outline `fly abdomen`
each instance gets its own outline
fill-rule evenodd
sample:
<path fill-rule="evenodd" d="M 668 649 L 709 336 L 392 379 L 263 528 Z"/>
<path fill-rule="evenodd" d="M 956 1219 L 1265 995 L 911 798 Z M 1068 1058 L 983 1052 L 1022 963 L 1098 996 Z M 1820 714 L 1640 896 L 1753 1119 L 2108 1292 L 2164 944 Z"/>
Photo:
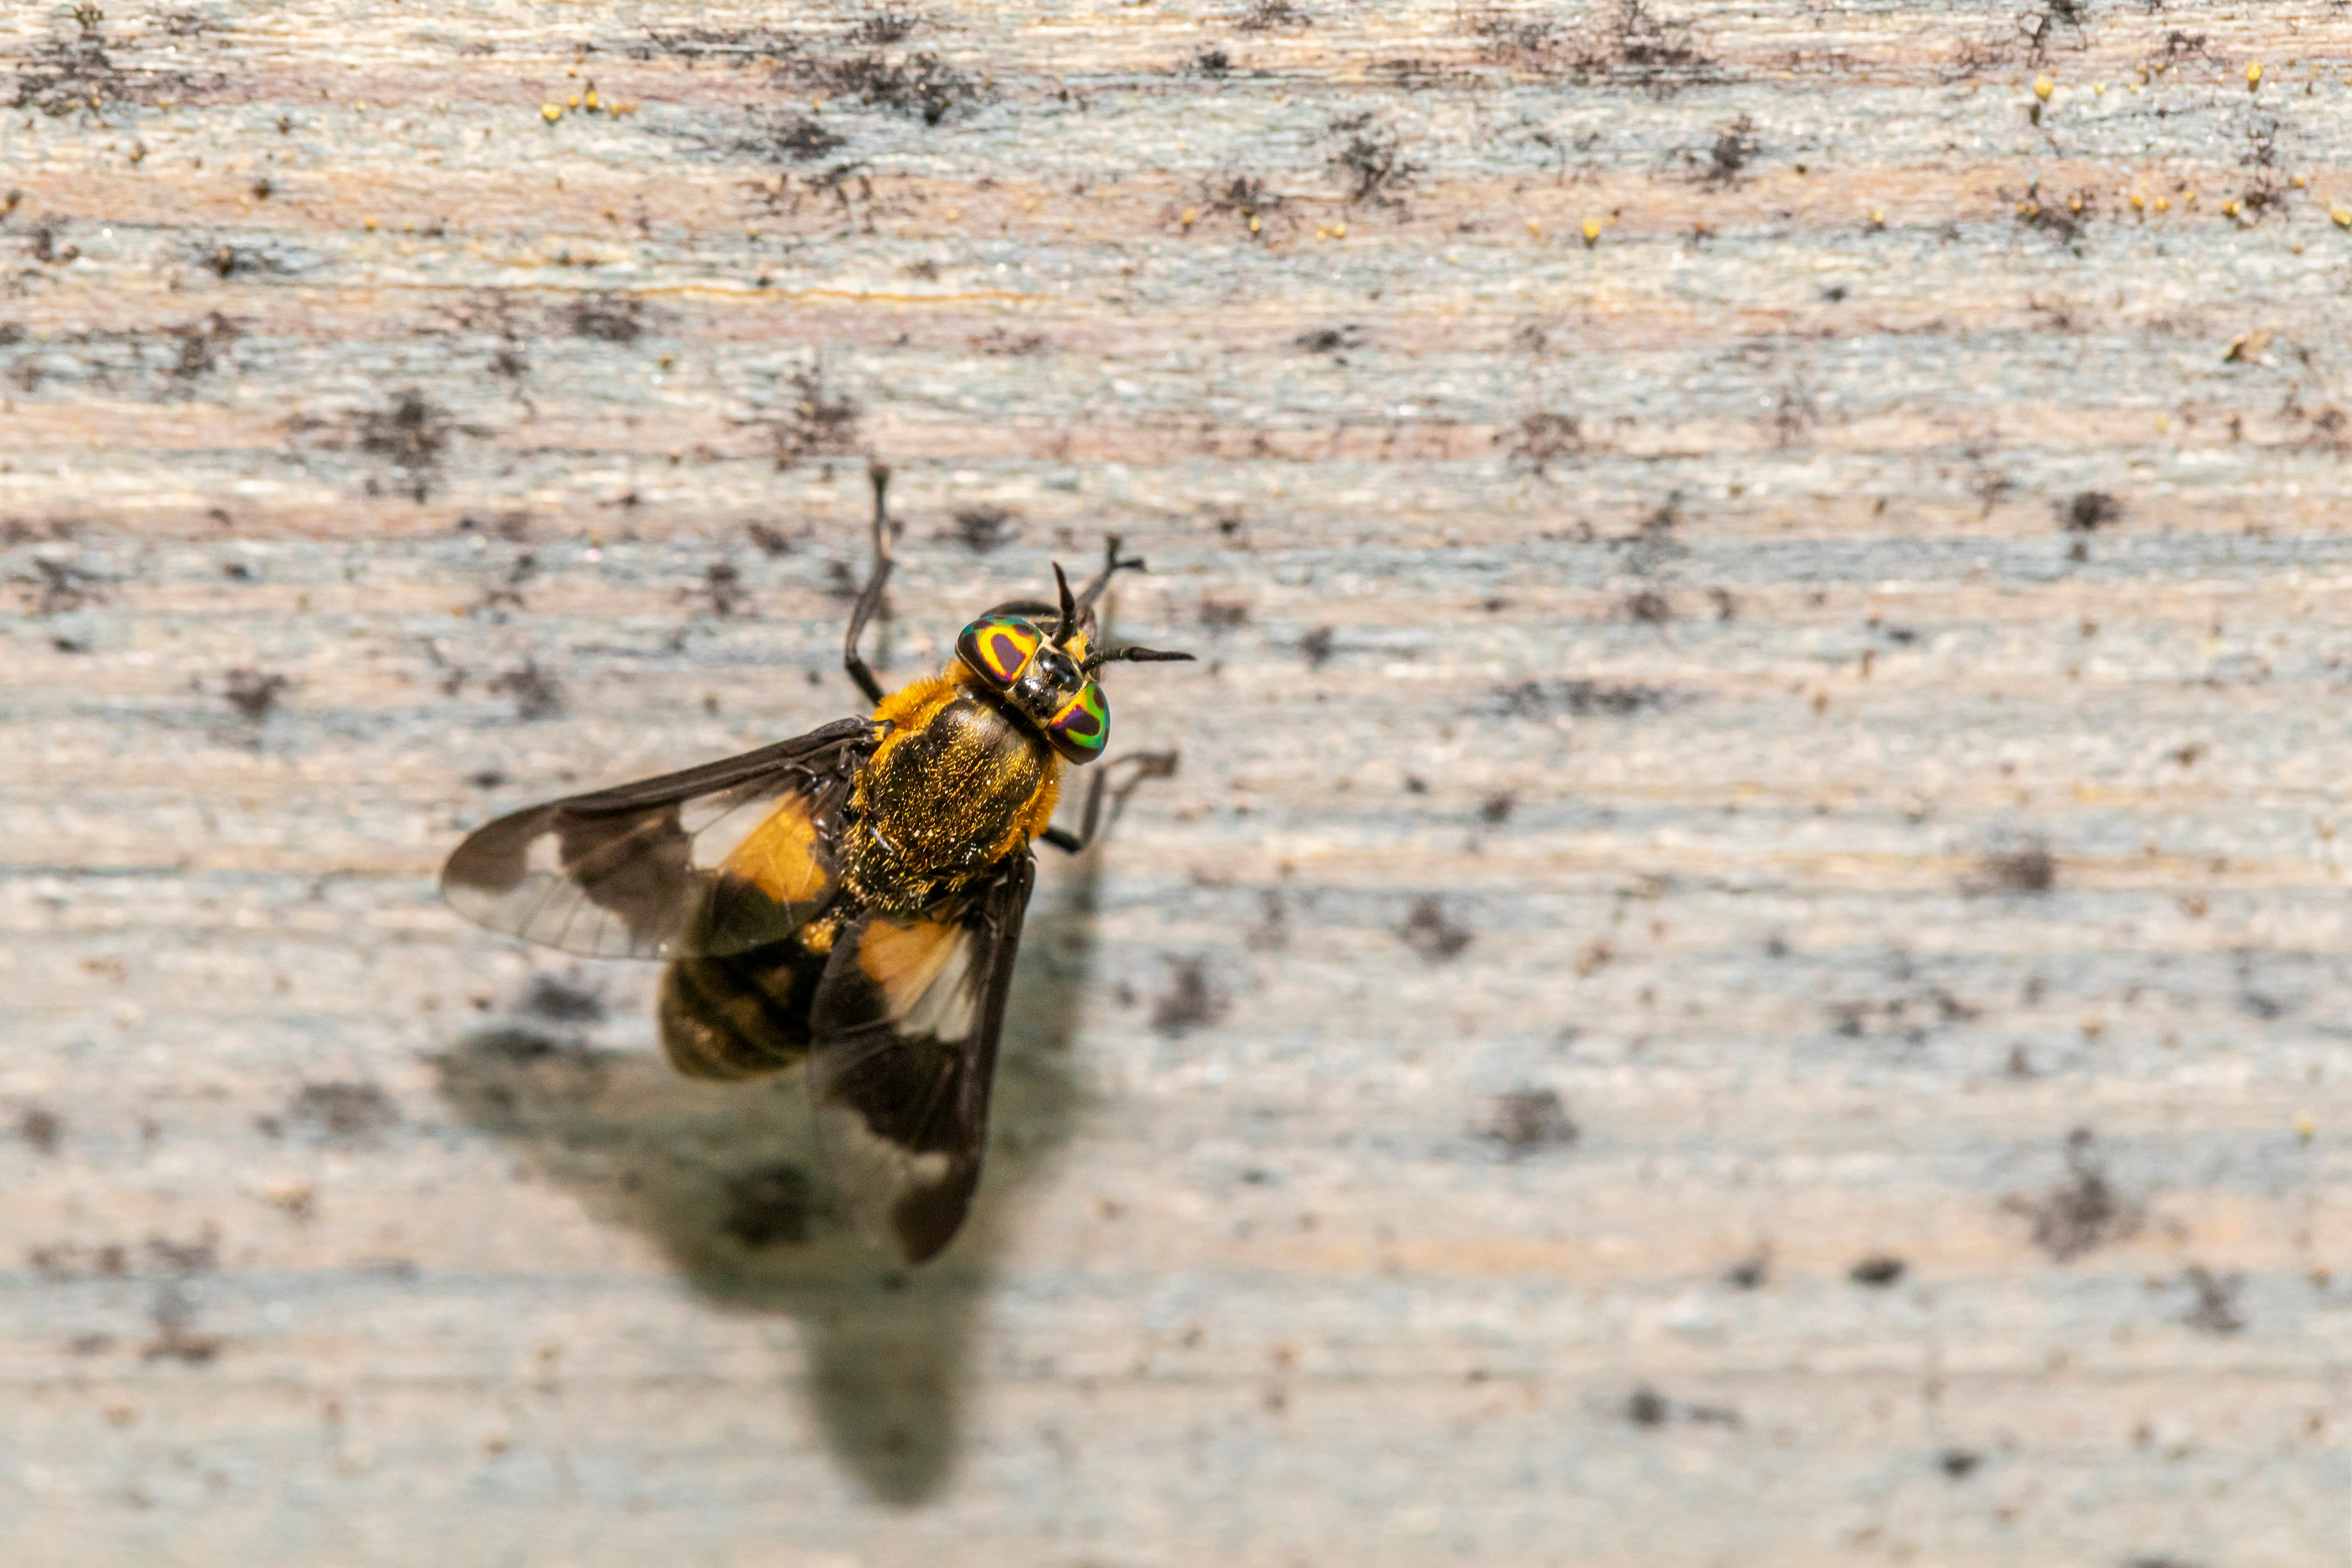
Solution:
<path fill-rule="evenodd" d="M 729 956 L 678 960 L 664 975 L 657 1018 L 666 1054 L 680 1073 L 706 1079 L 737 1080 L 781 1071 L 798 1063 L 808 1051 L 810 1004 L 826 960 L 794 939 Z"/>

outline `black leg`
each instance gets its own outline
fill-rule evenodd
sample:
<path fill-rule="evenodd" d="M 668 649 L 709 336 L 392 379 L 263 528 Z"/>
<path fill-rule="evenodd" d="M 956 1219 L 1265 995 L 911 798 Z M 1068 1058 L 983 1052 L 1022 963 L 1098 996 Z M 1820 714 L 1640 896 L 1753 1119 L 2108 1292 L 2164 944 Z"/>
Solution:
<path fill-rule="evenodd" d="M 891 528 L 887 513 L 886 492 L 891 471 L 877 460 L 868 467 L 874 497 L 873 534 L 876 558 L 874 568 L 856 603 L 844 644 L 844 667 L 869 702 L 879 703 L 886 694 L 857 649 L 862 632 L 881 603 L 887 580 L 892 569 Z"/>
<path fill-rule="evenodd" d="M 1115 821 L 1129 795 L 1146 780 L 1173 776 L 1177 768 L 1179 754 L 1172 750 L 1161 753 L 1132 754 L 1107 766 L 1092 781 L 1077 834 L 1050 826 L 1039 839 L 1073 855 L 1083 852 L 1093 841 L 1102 820 L 1102 806 L 1112 772 L 1121 766 L 1134 765 L 1136 771 L 1111 793 L 1110 821 Z"/>
<path fill-rule="evenodd" d="M 1122 558 L 1119 553 L 1121 540 L 1118 536 L 1107 536 L 1105 563 L 1101 570 L 1074 599 L 1080 612 L 1090 619 L 1095 602 L 1117 571 L 1123 570 L 1144 570 L 1146 562 L 1140 558 Z"/>

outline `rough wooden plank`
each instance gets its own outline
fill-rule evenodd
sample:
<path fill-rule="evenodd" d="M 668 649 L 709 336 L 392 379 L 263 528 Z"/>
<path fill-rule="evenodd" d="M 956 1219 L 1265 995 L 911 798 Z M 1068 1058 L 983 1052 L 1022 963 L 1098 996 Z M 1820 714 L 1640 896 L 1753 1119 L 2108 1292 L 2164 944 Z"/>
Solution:
<path fill-rule="evenodd" d="M 2041 5 L 939 6 L 899 20 L 844 7 L 303 4 L 0 16 L 0 821 L 6 829 L 0 1161 L 0 1553 L 12 1563 L 1391 1563 L 2313 1564 L 2352 1556 L 2343 819 L 2347 295 L 2352 16 L 2335 5 Z M 796 1199 L 810 1148 L 793 1086 L 723 1092 L 670 1078 L 651 1048 L 648 974 L 517 951 L 440 911 L 428 875 L 463 829 L 529 799 L 743 748 L 849 710 L 835 661 L 869 451 L 893 462 L 908 532 L 886 665 L 926 668 L 966 615 L 1119 530 L 1152 560 L 1119 623 L 1208 661 L 1118 679 L 1118 743 L 1181 746 L 1182 777 L 1141 793 L 1098 858 L 1048 869 L 1019 980 L 992 1162 L 973 1228 L 936 1267 L 888 1281 Z"/>

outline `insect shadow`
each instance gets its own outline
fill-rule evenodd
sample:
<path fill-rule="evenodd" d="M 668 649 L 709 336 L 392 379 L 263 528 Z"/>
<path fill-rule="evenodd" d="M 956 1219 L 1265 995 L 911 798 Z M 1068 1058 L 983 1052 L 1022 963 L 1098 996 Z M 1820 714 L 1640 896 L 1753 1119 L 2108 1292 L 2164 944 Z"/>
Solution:
<path fill-rule="evenodd" d="M 938 1495 L 954 1470 L 985 1298 L 1017 1229 L 1023 1190 L 1048 1170 L 1084 1117 L 1087 1094 L 1069 1059 L 1093 961 L 1101 842 L 1070 864 L 1045 870 L 1024 929 L 997 1067 L 984 1173 L 969 1222 L 948 1252 L 918 1270 L 890 1265 L 828 1210 L 812 1115 L 799 1072 L 750 1085 L 687 1080 L 653 1054 L 586 1048 L 522 1026 L 476 1031 L 440 1058 L 441 1093 L 467 1123 L 511 1141 L 539 1174 L 574 1192 L 595 1218 L 640 1229 L 658 1243 L 690 1287 L 722 1312 L 796 1320 L 817 1422 L 836 1456 L 879 1501 L 915 1507 Z"/>

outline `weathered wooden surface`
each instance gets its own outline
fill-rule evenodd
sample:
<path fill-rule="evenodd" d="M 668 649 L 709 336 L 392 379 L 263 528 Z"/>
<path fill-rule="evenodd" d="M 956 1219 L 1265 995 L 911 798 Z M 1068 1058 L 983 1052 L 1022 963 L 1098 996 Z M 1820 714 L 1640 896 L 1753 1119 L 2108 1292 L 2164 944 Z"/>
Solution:
<path fill-rule="evenodd" d="M 2338 5 L 1770 3 L 1739 6 L 938 5 L 897 22 L 839 7 L 207 3 L 0 15 L 0 494 L 5 1053 L 0 1053 L 0 1559 L 12 1563 L 1393 1563 L 2307 1565 L 2352 1560 L 2345 821 L 2352 232 L 2352 17 Z M 1024 958 L 982 1210 L 946 1260 L 887 1281 L 803 1204 L 807 1138 L 793 1085 L 729 1092 L 674 1081 L 652 1053 L 647 970 L 568 964 L 463 927 L 428 877 L 464 828 L 535 797 L 738 750 L 849 711 L 835 656 L 867 451 L 897 464 L 908 534 L 886 651 L 900 676 L 933 663 L 966 615 L 1119 529 L 1152 561 L 1119 622 L 1208 662 L 1118 675 L 1116 747 L 1179 746 L 1181 778 L 1139 792 L 1099 859 L 1047 868 Z"/>

